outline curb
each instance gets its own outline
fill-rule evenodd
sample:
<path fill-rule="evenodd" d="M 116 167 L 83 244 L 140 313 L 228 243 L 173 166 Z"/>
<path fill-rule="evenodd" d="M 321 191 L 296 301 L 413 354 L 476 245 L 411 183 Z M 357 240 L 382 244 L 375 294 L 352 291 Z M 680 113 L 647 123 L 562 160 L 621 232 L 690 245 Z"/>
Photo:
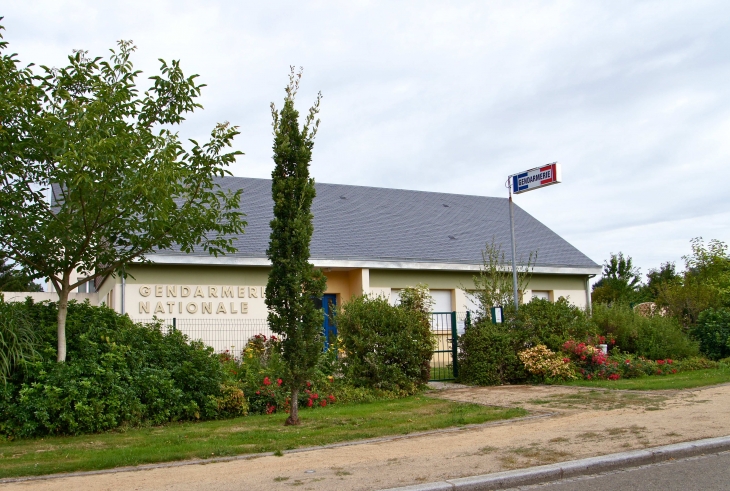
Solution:
<path fill-rule="evenodd" d="M 663 462 L 670 460 L 691 457 L 704 454 L 718 453 L 730 450 L 730 436 L 726 436 L 668 445 L 648 449 L 631 451 L 517 470 L 448 480 L 396 488 L 390 488 L 381 491 L 477 491 L 496 490 L 543 483 L 568 478 L 596 474 L 616 470 Z"/>

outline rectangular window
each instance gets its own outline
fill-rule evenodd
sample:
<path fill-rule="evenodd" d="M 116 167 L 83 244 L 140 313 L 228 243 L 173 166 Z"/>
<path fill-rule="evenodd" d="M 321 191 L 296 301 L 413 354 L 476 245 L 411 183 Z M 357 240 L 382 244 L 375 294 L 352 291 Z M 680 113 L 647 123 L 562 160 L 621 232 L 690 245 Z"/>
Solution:
<path fill-rule="evenodd" d="M 552 298 L 551 291 L 547 291 L 533 290 L 532 293 L 532 299 L 540 299 L 545 300 L 552 301 Z"/>

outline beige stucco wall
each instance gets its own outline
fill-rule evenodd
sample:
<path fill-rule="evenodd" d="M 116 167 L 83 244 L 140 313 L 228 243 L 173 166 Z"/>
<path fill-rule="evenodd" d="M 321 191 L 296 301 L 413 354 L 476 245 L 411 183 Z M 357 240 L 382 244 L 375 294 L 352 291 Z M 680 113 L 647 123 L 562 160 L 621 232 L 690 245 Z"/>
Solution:
<path fill-rule="evenodd" d="M 128 268 L 125 301 L 126 311 L 132 318 L 167 317 L 237 319 L 264 319 L 267 314 L 263 294 L 268 277 L 269 267 L 151 265 L 138 265 Z M 391 291 L 423 283 L 432 289 L 452 291 L 453 310 L 464 311 L 470 303 L 464 290 L 474 288 L 472 272 L 352 269 L 348 270 L 324 270 L 328 281 L 326 293 L 337 294 L 339 303 L 347 301 L 351 296 L 366 293 L 390 297 Z M 552 300 L 563 296 L 576 306 L 586 306 L 586 276 L 580 275 L 533 274 L 524 297 L 530 299 L 532 290 L 549 291 Z M 121 303 L 121 278 L 110 278 L 100 288 L 98 294 L 100 302 L 110 301 L 110 306 L 119 312 Z"/>

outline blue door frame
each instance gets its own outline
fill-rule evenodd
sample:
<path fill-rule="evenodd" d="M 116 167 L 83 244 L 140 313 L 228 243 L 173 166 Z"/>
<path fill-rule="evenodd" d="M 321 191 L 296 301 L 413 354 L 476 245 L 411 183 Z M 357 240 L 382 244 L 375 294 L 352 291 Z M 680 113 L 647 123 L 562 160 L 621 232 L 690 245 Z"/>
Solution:
<path fill-rule="evenodd" d="M 337 303 L 336 296 L 335 294 L 324 294 L 322 300 L 322 305 L 324 316 L 323 332 L 324 338 L 324 344 L 325 350 L 329 349 L 330 340 L 336 339 L 337 335 L 337 331 L 336 327 L 332 321 L 331 317 L 333 317 Z"/>

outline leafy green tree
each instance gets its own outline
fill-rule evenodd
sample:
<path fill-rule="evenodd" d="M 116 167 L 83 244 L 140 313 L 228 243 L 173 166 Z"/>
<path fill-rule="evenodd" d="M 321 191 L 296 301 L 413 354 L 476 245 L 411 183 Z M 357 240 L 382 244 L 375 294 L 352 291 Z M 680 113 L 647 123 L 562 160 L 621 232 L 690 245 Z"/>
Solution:
<path fill-rule="evenodd" d="M 202 107 L 196 100 L 203 86 L 196 83 L 196 76 L 185 77 L 178 61 L 162 62 L 160 74 L 152 77 L 151 87 L 141 94 L 136 84 L 140 72 L 134 70 L 130 57 L 135 48 L 130 41 L 120 41 L 107 60 L 86 57 L 86 52 L 76 51 L 65 68 L 42 67 L 43 75 L 35 75 L 30 66 L 22 68 L 16 56 L 6 54 L 7 42 L 0 43 L 0 180 L 0 251 L 12 261 L 41 276 L 49 278 L 59 296 L 57 361 L 66 360 L 65 326 L 69 292 L 91 279 L 124 273 L 124 266 L 133 261 L 145 261 L 148 254 L 177 245 L 184 252 L 200 249 L 216 254 L 234 251 L 231 235 L 241 233 L 245 224 L 239 211 L 240 193 L 223 192 L 216 184 L 215 177 L 230 174 L 226 168 L 240 152 L 226 151 L 239 131 L 226 123 L 215 126 L 209 141 L 201 146 L 194 140 L 186 151 L 175 130 L 189 112 Z"/>
<path fill-rule="evenodd" d="M 5 259 L 0 258 L 0 292 L 38 292 L 42 291 L 42 287 L 33 281 L 32 275 L 28 274 L 27 272 L 17 268 L 10 264 L 7 264 Z"/>
<path fill-rule="evenodd" d="M 285 379 L 291 393 L 291 410 L 285 424 L 296 425 L 300 422 L 298 414 L 298 394 L 303 385 L 313 374 L 324 345 L 322 336 L 323 312 L 315 306 L 314 299 L 322 297 L 326 286 L 326 279 L 320 270 L 316 270 L 309 261 L 311 236 L 313 232 L 313 218 L 311 207 L 315 194 L 314 180 L 308 175 L 315 135 L 319 125 L 319 119 L 314 120 L 319 111 L 321 92 L 310 109 L 302 129 L 298 123 L 299 112 L 293 107 L 302 72 L 296 73 L 292 66 L 283 107 L 280 112 L 271 104 L 274 135 L 274 156 L 275 168 L 272 174 L 272 196 L 274 203 L 274 218 L 271 222 L 270 244 L 266 254 L 272 263 L 266 290 L 266 303 L 269 310 L 268 321 L 272 331 L 283 336 L 283 357 L 287 371 Z"/>
<path fill-rule="evenodd" d="M 660 269 L 651 269 L 647 275 L 647 283 L 641 289 L 642 300 L 649 301 L 656 301 L 660 295 L 661 291 L 671 285 L 681 284 L 681 276 L 677 273 L 675 264 L 672 262 L 661 263 Z"/>
<path fill-rule="evenodd" d="M 683 257 L 685 264 L 685 272 L 675 281 L 664 284 L 660 287 L 657 302 L 668 314 L 674 316 L 687 327 L 695 326 L 702 311 L 712 308 L 717 309 L 724 307 L 730 307 L 730 259 L 726 244 L 718 240 L 712 240 L 706 245 L 700 237 L 691 240 L 692 253 Z"/>
<path fill-rule="evenodd" d="M 604 262 L 603 273 L 601 279 L 593 285 L 592 301 L 595 303 L 603 303 L 610 304 L 618 302 L 621 303 L 630 303 L 638 300 L 638 292 L 641 287 L 640 272 L 639 268 L 635 268 L 631 257 L 620 252 L 617 254 L 610 253 L 610 258 Z"/>
<path fill-rule="evenodd" d="M 485 248 L 482 252 L 482 265 L 478 273 L 473 276 L 474 289 L 462 285 L 461 288 L 466 291 L 478 308 L 476 315 L 477 319 L 484 319 L 491 320 L 491 307 L 502 306 L 507 309 L 513 309 L 513 282 L 510 263 L 506 260 L 504 251 L 493 237 L 492 242 L 486 243 Z M 531 274 L 537 259 L 537 252 L 531 252 L 528 257 L 527 264 L 518 267 L 517 275 L 518 281 L 518 292 L 524 292 L 528 286 L 531 278 Z M 524 302 L 521 297 L 519 302 Z"/>

